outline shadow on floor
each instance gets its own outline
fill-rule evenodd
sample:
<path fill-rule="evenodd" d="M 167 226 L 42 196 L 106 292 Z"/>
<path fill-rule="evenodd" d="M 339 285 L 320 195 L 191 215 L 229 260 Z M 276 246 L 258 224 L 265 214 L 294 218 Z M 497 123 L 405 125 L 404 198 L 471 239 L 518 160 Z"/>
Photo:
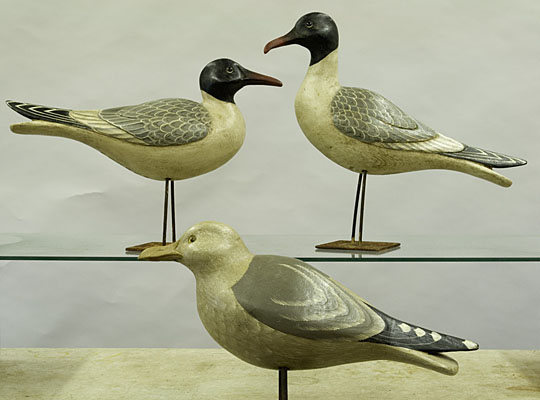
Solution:
<path fill-rule="evenodd" d="M 33 359 L 30 350 L 24 359 L 18 358 L 12 350 L 0 349 L 0 399 L 8 399 L 12 400 L 30 398 L 55 398 L 84 362 L 84 361 L 71 358 L 49 357 L 40 356 Z"/>
<path fill-rule="evenodd" d="M 504 358 L 511 363 L 515 369 L 519 371 L 522 377 L 526 379 L 529 383 L 529 385 L 521 385 L 511 386 L 507 388 L 508 390 L 515 391 L 516 395 L 521 392 L 524 396 L 536 394 L 540 397 L 540 351 L 534 351 L 530 357 L 525 358 L 518 353 L 506 352 Z"/>

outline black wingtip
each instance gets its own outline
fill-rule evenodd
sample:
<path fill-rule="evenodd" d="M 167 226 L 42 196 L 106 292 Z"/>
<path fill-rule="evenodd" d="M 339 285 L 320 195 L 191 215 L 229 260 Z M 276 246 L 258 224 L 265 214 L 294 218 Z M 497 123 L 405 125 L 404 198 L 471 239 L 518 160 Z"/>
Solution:
<path fill-rule="evenodd" d="M 522 166 L 527 164 L 528 163 L 527 160 L 521 159 L 516 159 L 516 166 Z"/>
<path fill-rule="evenodd" d="M 440 333 L 398 320 L 390 316 L 371 306 L 371 309 L 379 315 L 383 320 L 385 324 L 384 330 L 364 341 L 368 342 L 379 343 L 398 347 L 402 347 L 434 354 L 459 351 L 473 351 L 479 348 L 478 344 L 472 341 L 449 335 Z"/>
<path fill-rule="evenodd" d="M 11 100 L 6 100 L 5 102 L 8 107 L 14 110 L 15 110 L 18 105 L 22 104 L 23 103 Z"/>
<path fill-rule="evenodd" d="M 25 117 L 32 120 L 44 121 L 69 125 L 85 129 L 87 129 L 87 126 L 74 119 L 70 115 L 70 110 L 66 109 L 44 106 L 36 104 L 7 100 L 6 103 L 12 110 Z"/>
<path fill-rule="evenodd" d="M 492 151 L 470 146 L 466 146 L 462 151 L 453 153 L 443 153 L 443 154 L 454 158 L 463 159 L 479 163 L 489 168 L 508 168 L 526 165 L 527 161 L 523 159 Z"/>

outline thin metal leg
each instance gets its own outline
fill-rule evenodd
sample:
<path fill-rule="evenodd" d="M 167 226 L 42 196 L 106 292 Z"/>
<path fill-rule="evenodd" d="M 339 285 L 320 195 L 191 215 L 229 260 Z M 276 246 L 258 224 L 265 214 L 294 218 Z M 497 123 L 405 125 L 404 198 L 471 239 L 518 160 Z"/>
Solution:
<path fill-rule="evenodd" d="M 360 173 L 358 179 L 357 187 L 356 192 L 354 209 L 353 214 L 352 231 L 351 238 L 352 242 L 355 242 L 356 228 L 358 213 L 358 209 L 360 193 L 360 189 L 362 181 L 362 173 Z"/>
<path fill-rule="evenodd" d="M 352 250 L 369 251 L 379 252 L 399 247 L 401 243 L 390 242 L 363 241 L 363 231 L 365 210 L 367 179 L 368 172 L 363 170 L 358 179 L 352 227 L 352 240 L 339 240 L 321 244 L 314 246 L 318 249 L 339 250 L 344 250 L 348 251 Z M 360 208 L 359 215 L 358 241 L 356 241 L 355 230 L 358 217 L 358 207 Z"/>
<path fill-rule="evenodd" d="M 168 203 L 169 191 L 169 183 L 170 179 L 167 178 L 165 181 L 165 192 L 164 207 L 163 224 L 162 241 L 162 245 L 166 245 L 167 224 Z"/>
<path fill-rule="evenodd" d="M 364 216 L 365 200 L 365 196 L 367 180 L 367 171 L 363 170 L 365 171 L 362 171 L 362 183 L 361 198 L 360 213 L 359 234 L 359 242 L 363 242 L 363 232 Z"/>
<path fill-rule="evenodd" d="M 172 228 L 172 241 L 175 242 L 176 240 L 176 226 L 175 205 L 175 181 L 171 179 L 171 208 Z"/>
<path fill-rule="evenodd" d="M 288 389 L 287 374 L 288 368 L 284 367 L 280 367 L 279 370 L 279 400 L 288 400 Z"/>

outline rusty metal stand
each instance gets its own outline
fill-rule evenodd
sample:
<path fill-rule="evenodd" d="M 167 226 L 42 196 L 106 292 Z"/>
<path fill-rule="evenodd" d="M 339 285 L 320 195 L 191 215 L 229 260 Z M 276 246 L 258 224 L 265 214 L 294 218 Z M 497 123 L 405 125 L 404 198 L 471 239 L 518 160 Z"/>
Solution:
<path fill-rule="evenodd" d="M 171 209 L 172 231 L 172 242 L 176 241 L 176 224 L 175 201 L 175 183 L 172 179 L 168 178 L 165 181 L 164 211 L 163 212 L 162 238 L 161 242 L 150 242 L 132 246 L 126 248 L 125 250 L 128 252 L 141 252 L 147 248 L 163 245 L 167 244 L 168 208 L 169 208 L 169 192 L 170 194 L 171 203 L 170 205 Z"/>
<path fill-rule="evenodd" d="M 362 181 L 363 173 L 359 173 L 358 180 L 356 192 L 354 209 L 353 213 L 352 230 L 351 239 L 353 242 L 355 241 L 356 229 L 358 210 L 360 195 L 361 185 Z M 361 232 L 362 228 L 360 228 Z"/>
<path fill-rule="evenodd" d="M 367 172 L 364 170 L 361 175 L 362 179 L 361 201 L 360 212 L 359 230 L 358 234 L 359 238 L 358 242 L 363 242 L 363 231 L 364 219 L 365 197 L 367 181 Z M 353 235 L 353 241 L 355 241 L 354 234 Z"/>
<path fill-rule="evenodd" d="M 288 400 L 288 387 L 287 376 L 288 368 L 286 367 L 280 367 L 279 370 L 278 384 L 279 388 L 279 395 L 278 400 Z"/>
<path fill-rule="evenodd" d="M 165 190 L 164 205 L 163 220 L 162 241 L 161 245 L 166 245 L 167 224 L 167 220 L 169 191 L 169 187 L 170 179 L 167 178 L 165 181 Z"/>
<path fill-rule="evenodd" d="M 364 209 L 365 211 L 365 199 L 367 180 L 367 171 L 363 170 L 359 175 L 356 192 L 352 226 L 351 240 L 339 240 L 314 246 L 319 249 L 332 250 L 356 250 L 376 252 L 382 252 L 400 246 L 400 243 L 390 242 L 381 242 L 363 241 Z M 356 239 L 356 226 L 358 217 L 359 217 L 358 234 L 358 242 Z M 358 211 L 359 205 L 360 203 L 360 212 L 358 216 Z"/>
<path fill-rule="evenodd" d="M 170 186 L 171 194 L 171 204 L 172 234 L 172 242 L 176 242 L 176 223 L 175 202 L 175 181 L 170 179 L 170 183 L 171 187 Z"/>

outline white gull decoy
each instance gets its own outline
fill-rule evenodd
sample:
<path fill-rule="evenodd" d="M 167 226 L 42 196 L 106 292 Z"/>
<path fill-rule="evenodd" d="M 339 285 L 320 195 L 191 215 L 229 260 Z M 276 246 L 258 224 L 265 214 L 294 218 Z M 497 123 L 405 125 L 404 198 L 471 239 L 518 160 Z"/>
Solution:
<path fill-rule="evenodd" d="M 322 248 L 378 250 L 394 247 L 399 243 L 363 242 L 362 237 L 363 207 L 367 174 L 380 175 L 430 169 L 444 169 L 458 171 L 484 179 L 504 187 L 511 186 L 511 180 L 493 170 L 493 168 L 507 168 L 526 164 L 525 160 L 470 146 L 441 134 L 406 113 L 381 95 L 366 89 L 341 86 L 338 79 L 338 29 L 331 17 L 323 13 L 313 12 L 301 17 L 290 32 L 269 42 L 264 49 L 265 53 L 275 48 L 293 44 L 297 44 L 308 49 L 311 55 L 310 66 L 295 99 L 295 109 L 298 122 L 307 139 L 327 157 L 341 166 L 360 174 L 357 189 L 351 241 L 339 241 L 317 246 Z M 362 202 L 360 216 L 359 242 L 355 242 L 355 229 L 361 182 L 362 186 Z"/>
<path fill-rule="evenodd" d="M 33 121 L 11 125 L 11 130 L 16 133 L 66 137 L 89 145 L 135 173 L 151 179 L 165 181 L 165 200 L 162 243 L 166 242 L 168 189 L 171 182 L 172 236 L 176 240 L 175 226 L 174 181 L 194 177 L 216 169 L 232 158 L 242 146 L 245 135 L 245 121 L 234 101 L 235 92 L 247 85 L 260 85 L 283 86 L 279 80 L 246 69 L 231 59 L 218 59 L 207 64 L 201 73 L 199 81 L 203 100 L 200 104 L 191 100 L 175 98 L 162 99 L 135 105 L 99 110 L 86 110 L 82 111 L 56 108 L 14 101 L 6 101 L 9 107 Z M 153 242 L 132 247 L 127 250 L 139 251 L 147 246 L 157 244 Z"/>

